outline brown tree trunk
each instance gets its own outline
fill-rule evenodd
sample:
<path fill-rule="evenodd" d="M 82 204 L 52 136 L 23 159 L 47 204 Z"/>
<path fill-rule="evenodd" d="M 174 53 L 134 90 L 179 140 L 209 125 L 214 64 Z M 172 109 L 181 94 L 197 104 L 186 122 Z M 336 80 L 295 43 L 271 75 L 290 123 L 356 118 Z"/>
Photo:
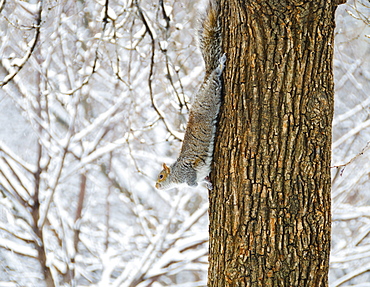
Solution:
<path fill-rule="evenodd" d="M 251 0 L 247 1 L 221 0 L 221 11 L 223 38 L 223 48 L 227 55 L 226 70 L 224 74 L 224 101 L 222 106 L 216 139 L 213 170 L 211 177 L 214 187 L 210 194 L 210 262 L 208 286 L 287 286 L 300 287 L 328 285 L 331 222 L 330 209 L 331 124 L 333 115 L 333 75 L 332 70 L 335 3 L 331 0 L 297 1 Z"/>

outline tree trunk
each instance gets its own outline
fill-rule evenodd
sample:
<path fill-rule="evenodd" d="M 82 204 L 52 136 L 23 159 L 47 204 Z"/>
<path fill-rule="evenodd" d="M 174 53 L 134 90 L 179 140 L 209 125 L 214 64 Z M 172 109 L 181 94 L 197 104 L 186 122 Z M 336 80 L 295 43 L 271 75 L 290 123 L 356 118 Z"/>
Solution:
<path fill-rule="evenodd" d="M 221 109 L 215 145 L 213 170 L 211 177 L 214 187 L 210 194 L 210 262 L 208 286 L 287 286 L 300 287 L 328 285 L 331 221 L 330 201 L 331 127 L 334 95 L 332 66 L 333 56 L 334 13 L 337 4 L 330 0 L 300 1 L 256 1 L 221 0 L 221 11 L 223 38 L 223 49 L 227 55 L 226 70 L 224 74 L 224 101 Z"/>

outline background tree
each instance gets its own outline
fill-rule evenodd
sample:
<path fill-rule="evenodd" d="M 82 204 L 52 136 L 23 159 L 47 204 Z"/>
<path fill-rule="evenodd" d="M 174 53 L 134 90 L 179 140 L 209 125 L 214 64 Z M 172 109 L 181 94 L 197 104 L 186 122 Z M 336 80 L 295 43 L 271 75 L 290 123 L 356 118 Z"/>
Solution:
<path fill-rule="evenodd" d="M 368 1 L 351 1 L 344 5 L 340 5 L 337 12 L 336 20 L 337 26 L 335 40 L 334 72 L 335 76 L 335 111 L 333 123 L 333 141 L 332 198 L 333 202 L 332 207 L 333 214 L 332 235 L 331 270 L 330 274 L 331 286 L 359 286 L 368 284 L 370 280 L 370 270 L 369 253 L 370 249 L 369 232 L 370 228 L 369 213 L 369 169 L 370 148 L 369 104 L 370 76 L 368 72 L 370 67 L 370 27 L 369 23 L 370 7 Z"/>
<path fill-rule="evenodd" d="M 197 9 L 180 3 L 116 1 L 1 1 L 1 47 L 0 82 L 1 87 L 0 164 L 0 237 L 1 257 L 0 286 L 122 286 L 148 286 L 155 281 L 159 284 L 175 286 L 185 282 L 202 282 L 207 269 L 207 225 L 205 216 L 208 204 L 206 198 L 194 191 L 176 194 L 161 193 L 154 189 L 154 175 L 163 159 L 172 149 L 166 140 L 181 137 L 179 131 L 186 121 L 187 97 L 183 91 L 192 92 L 201 78 L 201 67 L 188 73 L 188 66 L 194 66 L 197 59 L 189 57 L 196 49 L 195 45 L 188 46 L 193 40 L 190 29 L 193 24 L 185 11 Z"/>
<path fill-rule="evenodd" d="M 178 154 L 191 100 L 203 79 L 201 55 L 196 45 L 197 18 L 204 5 L 190 1 L 136 1 L 58 0 L 0 1 L 0 282 L 0 286 L 164 286 L 205 286 L 207 281 L 208 200 L 205 188 L 177 190 L 159 192 L 153 186 L 162 162 L 171 162 Z M 338 7 L 334 67 L 336 82 L 335 117 L 333 127 L 333 166 L 345 164 L 333 170 L 333 241 L 331 282 L 333 287 L 369 283 L 369 211 L 370 200 L 368 190 L 369 151 L 366 144 L 369 138 L 368 111 L 369 70 L 369 46 L 365 36 L 370 34 L 366 21 L 370 9 L 356 2 Z"/>

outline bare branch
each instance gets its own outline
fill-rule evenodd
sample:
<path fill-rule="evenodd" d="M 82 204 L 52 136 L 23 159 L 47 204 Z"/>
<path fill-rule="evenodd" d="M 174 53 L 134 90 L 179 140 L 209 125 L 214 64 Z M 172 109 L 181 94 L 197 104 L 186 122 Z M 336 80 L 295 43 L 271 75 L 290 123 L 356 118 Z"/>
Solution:
<path fill-rule="evenodd" d="M 187 103 L 184 98 L 184 97 L 181 99 L 179 94 L 174 84 L 170 67 L 170 59 L 167 52 L 167 48 L 168 44 L 167 42 L 170 35 L 170 18 L 166 11 L 163 0 L 160 0 L 159 3 L 160 7 L 161 7 L 163 19 L 164 19 L 166 24 L 165 27 L 165 43 L 161 44 L 160 46 L 161 50 L 165 56 L 166 62 L 167 76 L 174 91 L 178 100 L 180 110 L 182 110 L 184 104 L 186 108 L 189 112 L 189 108 Z M 183 88 L 181 82 L 181 80 L 176 69 L 174 69 L 178 77 L 178 82 L 179 80 L 182 95 L 184 95 Z"/>
<path fill-rule="evenodd" d="M 357 155 L 352 158 L 347 162 L 343 164 L 337 165 L 332 166 L 331 168 L 341 168 L 340 175 L 342 175 L 346 167 L 354 161 L 359 157 L 363 155 L 370 147 L 370 140 L 361 151 L 361 152 L 357 154 Z"/>
<path fill-rule="evenodd" d="M 369 127 L 370 127 L 370 120 L 367 120 L 359 124 L 334 142 L 332 146 L 333 150 L 353 136 L 357 134 L 363 130 Z"/>
<path fill-rule="evenodd" d="M 125 144 L 127 139 L 128 133 L 126 133 L 123 137 L 113 142 L 108 144 L 105 146 L 98 149 L 97 149 L 89 155 L 83 158 L 82 158 L 80 162 L 61 177 L 60 181 L 64 181 L 65 180 L 72 174 L 81 169 L 89 163 L 114 150 L 120 147 Z"/>
<path fill-rule="evenodd" d="M 15 200 L 24 207 L 27 207 L 28 205 L 28 201 L 21 196 L 20 192 L 17 191 L 17 187 L 15 185 L 3 171 L 4 170 L 0 169 L 0 174 L 4 180 L 5 181 L 1 181 L 1 176 L 0 179 L 0 185 L 2 185 L 2 186 L 7 184 L 10 188 L 9 189 L 13 191 L 11 192 L 8 193 L 12 196 L 13 200 Z"/>
<path fill-rule="evenodd" d="M 12 64 L 15 68 L 15 70 L 11 73 L 6 76 L 0 84 L 0 87 L 2 87 L 9 83 L 20 71 L 24 66 L 27 62 L 33 53 L 38 42 L 39 37 L 40 33 L 41 25 L 42 18 L 43 0 L 40 0 L 39 5 L 39 10 L 35 27 L 35 33 L 34 38 L 27 44 L 31 47 L 29 49 L 22 59 L 17 59 L 16 63 L 14 59 Z"/>
<path fill-rule="evenodd" d="M 140 17 L 142 21 L 145 26 L 148 33 L 151 39 L 151 58 L 150 69 L 148 79 L 148 83 L 150 95 L 152 106 L 164 124 L 166 128 L 175 139 L 182 140 L 168 125 L 163 114 L 162 113 L 158 108 L 155 103 L 154 98 L 152 83 L 154 76 L 153 72 L 154 70 L 155 47 L 155 39 L 156 35 L 152 27 L 147 20 L 147 18 L 139 5 L 137 0 L 134 1 L 134 2 L 137 9 Z"/>
<path fill-rule="evenodd" d="M 17 232 L 13 230 L 10 230 L 6 225 L 1 222 L 0 223 L 0 230 L 2 230 L 13 236 L 13 237 L 23 241 L 23 242 L 28 243 L 35 243 L 35 242 L 34 238 L 32 238 L 27 234 L 20 234 Z"/>
<path fill-rule="evenodd" d="M 6 3 L 6 0 L 1 0 L 0 3 L 0 13 L 1 13 Z"/>
<path fill-rule="evenodd" d="M 18 164 L 23 168 L 30 173 L 32 173 L 36 171 L 36 167 L 28 163 L 22 159 L 11 150 L 4 142 L 0 141 L 0 151 L 2 152 L 11 159 Z"/>
<path fill-rule="evenodd" d="M 0 247 L 5 249 L 11 252 L 13 252 L 20 255 L 32 258 L 37 258 L 37 251 L 32 248 L 29 247 L 24 245 L 19 245 L 11 241 L 4 238 L 2 238 L 2 240 L 0 242 Z"/>
<path fill-rule="evenodd" d="M 360 275 L 370 271 L 370 264 L 366 264 L 366 265 L 359 267 L 358 267 L 354 270 L 348 273 L 332 283 L 331 286 L 336 287 L 338 287 L 352 279 L 353 279 L 358 276 L 360 276 Z"/>

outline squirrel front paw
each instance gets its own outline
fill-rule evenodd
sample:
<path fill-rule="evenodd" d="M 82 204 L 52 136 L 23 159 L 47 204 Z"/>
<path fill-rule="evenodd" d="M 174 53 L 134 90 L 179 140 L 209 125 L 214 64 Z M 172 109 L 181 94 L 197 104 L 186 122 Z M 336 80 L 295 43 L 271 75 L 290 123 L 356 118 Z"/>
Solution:
<path fill-rule="evenodd" d="M 204 177 L 206 178 L 204 179 L 206 183 L 206 186 L 208 190 L 213 190 L 213 185 L 211 181 L 209 176 L 206 176 L 208 177 Z"/>

